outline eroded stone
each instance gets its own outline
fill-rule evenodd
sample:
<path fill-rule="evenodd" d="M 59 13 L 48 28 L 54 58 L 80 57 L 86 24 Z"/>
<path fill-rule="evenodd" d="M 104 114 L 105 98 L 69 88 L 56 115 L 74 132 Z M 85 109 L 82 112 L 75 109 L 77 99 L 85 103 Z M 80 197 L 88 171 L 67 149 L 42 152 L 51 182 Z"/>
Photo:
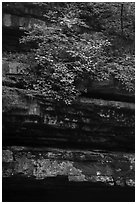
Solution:
<path fill-rule="evenodd" d="M 12 162 L 13 160 L 13 155 L 12 151 L 8 150 L 3 150 L 2 153 L 2 161 L 5 162 Z"/>

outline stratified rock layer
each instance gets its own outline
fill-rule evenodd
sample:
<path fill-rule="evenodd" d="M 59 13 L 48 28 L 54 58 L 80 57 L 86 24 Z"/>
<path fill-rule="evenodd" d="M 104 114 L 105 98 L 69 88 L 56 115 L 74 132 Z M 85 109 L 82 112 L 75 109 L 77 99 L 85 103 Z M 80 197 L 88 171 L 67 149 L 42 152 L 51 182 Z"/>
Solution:
<path fill-rule="evenodd" d="M 45 179 L 48 177 L 67 176 L 69 181 L 75 181 L 79 182 L 88 181 L 96 183 L 97 182 L 105 183 L 107 185 L 111 185 L 111 186 L 115 185 L 126 186 L 135 186 L 135 180 L 134 176 L 135 172 L 135 159 L 134 154 L 129 153 L 109 152 L 89 151 L 71 150 L 55 149 L 41 148 L 37 148 L 19 147 L 14 146 L 10 147 L 6 147 L 3 151 L 3 177 L 9 177 L 14 176 L 20 174 L 24 175 L 26 177 L 32 177 L 35 179 Z"/>
<path fill-rule="evenodd" d="M 7 88 L 3 90 L 3 144 L 8 145 L 22 145 L 49 146 L 54 145 L 57 147 L 58 145 L 73 146 L 81 145 L 81 147 L 88 146 L 89 148 L 100 149 L 104 149 L 124 151 L 134 151 L 134 143 L 135 135 L 134 131 L 135 123 L 134 103 L 130 103 L 114 101 L 109 101 L 98 99 L 85 99 L 83 98 L 69 106 L 59 105 L 55 104 L 52 100 L 47 100 L 45 97 L 34 92 L 31 96 L 28 91 L 14 88 Z"/>

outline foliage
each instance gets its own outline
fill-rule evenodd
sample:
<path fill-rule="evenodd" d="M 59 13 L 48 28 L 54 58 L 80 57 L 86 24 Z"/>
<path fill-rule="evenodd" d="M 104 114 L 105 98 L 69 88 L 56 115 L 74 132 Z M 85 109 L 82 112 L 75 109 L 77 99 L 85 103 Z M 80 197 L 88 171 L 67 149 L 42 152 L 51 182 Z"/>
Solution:
<path fill-rule="evenodd" d="M 121 87 L 129 92 L 130 92 L 134 93 L 135 83 L 135 63 L 134 58 L 136 57 L 132 56 L 130 56 L 124 55 L 126 56 L 119 57 L 115 59 L 114 60 L 112 63 L 108 64 L 109 68 L 115 79 L 116 79 L 121 83 Z"/>
<path fill-rule="evenodd" d="M 109 3 L 100 2 L 98 3 L 90 3 L 90 7 L 92 8 L 92 15 L 97 19 L 98 23 L 103 31 L 105 31 L 105 33 L 118 35 L 122 34 L 123 37 L 128 37 L 126 38 L 134 39 L 135 29 L 135 3 L 133 2 L 124 2 L 126 3 L 121 2 Z"/>
<path fill-rule="evenodd" d="M 32 4 L 40 9 L 43 16 L 48 20 L 46 25 L 34 25 L 33 29 L 27 31 L 27 35 L 21 39 L 21 43 L 32 43 L 36 45 L 34 49 L 29 54 L 27 59 L 24 57 L 18 60 L 27 61 L 30 65 L 29 69 L 24 71 L 26 77 L 24 77 L 25 84 L 25 88 L 36 90 L 44 95 L 56 100 L 65 102 L 67 104 L 71 103 L 80 93 L 78 86 L 78 82 L 96 80 L 100 81 L 109 79 L 112 74 L 118 80 L 119 80 L 128 91 L 134 91 L 134 54 L 123 52 L 124 48 L 120 49 L 114 46 L 114 36 L 119 36 L 115 39 L 118 39 L 120 35 L 122 39 L 134 39 L 134 3 L 99 3 L 87 2 L 85 3 L 81 2 L 79 3 L 75 2 L 71 3 L 61 2 L 62 3 L 55 2 L 53 3 L 37 2 Z M 86 91 L 86 87 L 84 87 L 84 91 Z"/>
<path fill-rule="evenodd" d="M 35 90 L 41 89 L 43 94 L 46 94 L 47 92 L 52 95 L 52 97 L 58 100 L 65 100 L 66 103 L 70 103 L 79 93 L 78 89 L 76 87 L 76 81 L 79 79 L 83 80 L 92 79 L 102 80 L 108 78 L 108 71 L 105 65 L 108 59 L 107 54 L 105 49 L 110 46 L 110 42 L 101 34 L 101 37 L 96 38 L 88 34 L 83 34 L 75 36 L 73 35 L 68 36 L 64 33 L 62 27 L 42 27 L 36 25 L 34 29 L 30 31 L 28 36 L 23 38 L 22 42 L 34 41 L 38 43 L 38 48 L 36 49 L 35 60 L 38 65 L 39 73 L 40 74 L 37 78 L 37 84 L 35 84 Z"/>

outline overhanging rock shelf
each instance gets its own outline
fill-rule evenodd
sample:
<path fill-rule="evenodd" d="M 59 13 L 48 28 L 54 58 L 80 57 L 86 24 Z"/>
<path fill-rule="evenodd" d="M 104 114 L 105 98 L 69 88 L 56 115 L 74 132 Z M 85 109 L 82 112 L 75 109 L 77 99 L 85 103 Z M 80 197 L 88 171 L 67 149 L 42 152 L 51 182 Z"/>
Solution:
<path fill-rule="evenodd" d="M 117 150 L 134 151 L 134 137 L 135 139 L 134 130 L 134 107 L 134 103 L 121 102 L 115 101 L 109 101 L 98 99 L 90 99 L 82 98 L 71 106 L 58 106 L 50 100 L 48 100 L 42 96 L 33 94 L 33 97 L 28 94 L 30 92 L 24 92 L 25 96 L 22 95 L 22 90 L 17 89 L 13 88 L 7 88 L 9 92 L 9 96 L 14 93 L 14 97 L 18 96 L 18 100 L 14 104 L 10 103 L 10 109 L 3 112 L 3 144 L 28 145 L 58 145 L 63 145 L 70 146 L 74 145 L 84 147 L 84 145 L 91 148 Z M 3 97 L 3 101 L 8 99 L 4 98 Z"/>

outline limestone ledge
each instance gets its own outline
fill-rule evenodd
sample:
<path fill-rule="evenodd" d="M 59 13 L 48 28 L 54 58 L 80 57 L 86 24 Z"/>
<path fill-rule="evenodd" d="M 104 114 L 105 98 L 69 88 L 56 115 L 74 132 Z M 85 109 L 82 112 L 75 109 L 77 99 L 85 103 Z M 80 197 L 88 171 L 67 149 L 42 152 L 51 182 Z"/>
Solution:
<path fill-rule="evenodd" d="M 81 181 L 100 182 L 112 186 L 116 185 L 125 186 L 135 186 L 135 155 L 132 153 L 108 152 L 91 151 L 73 150 L 56 149 L 44 148 L 45 149 L 23 147 L 15 146 L 5 147 L 3 150 L 3 177 L 11 177 L 19 174 L 26 177 L 32 177 L 39 180 L 49 177 L 63 176 L 67 176 L 69 181 L 83 182 Z"/>

